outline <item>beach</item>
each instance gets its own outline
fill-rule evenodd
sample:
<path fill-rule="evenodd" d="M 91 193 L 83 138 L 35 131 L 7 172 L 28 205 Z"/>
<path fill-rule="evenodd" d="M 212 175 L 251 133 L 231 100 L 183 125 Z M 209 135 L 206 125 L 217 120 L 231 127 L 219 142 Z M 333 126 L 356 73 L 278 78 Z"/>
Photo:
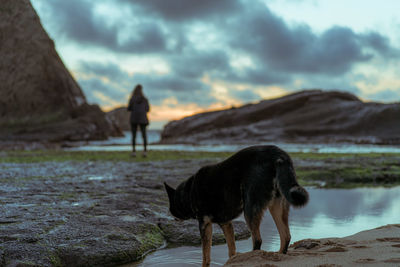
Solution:
<path fill-rule="evenodd" d="M 271 267 L 274 266 L 295 266 L 303 267 L 315 266 L 324 267 L 333 266 L 337 267 L 342 266 L 400 266 L 400 224 L 392 224 L 360 232 L 353 235 L 340 238 L 307 239 L 296 242 L 291 245 L 286 255 L 271 252 L 261 251 L 256 251 L 234 255 L 224 266 L 228 267 L 263 266 Z"/>

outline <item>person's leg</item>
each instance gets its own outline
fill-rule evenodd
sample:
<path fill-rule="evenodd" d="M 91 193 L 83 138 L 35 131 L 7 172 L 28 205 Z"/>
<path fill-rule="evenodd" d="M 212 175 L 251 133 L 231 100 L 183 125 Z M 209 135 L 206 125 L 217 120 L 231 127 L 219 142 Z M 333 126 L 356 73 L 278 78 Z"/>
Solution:
<path fill-rule="evenodd" d="M 142 135 L 144 148 L 144 152 L 143 155 L 146 156 L 147 148 L 147 140 L 146 125 L 144 124 L 140 124 L 140 127 Z"/>
<path fill-rule="evenodd" d="M 137 124 L 131 123 L 132 140 L 132 156 L 135 156 L 136 146 L 136 136 L 137 128 Z"/>

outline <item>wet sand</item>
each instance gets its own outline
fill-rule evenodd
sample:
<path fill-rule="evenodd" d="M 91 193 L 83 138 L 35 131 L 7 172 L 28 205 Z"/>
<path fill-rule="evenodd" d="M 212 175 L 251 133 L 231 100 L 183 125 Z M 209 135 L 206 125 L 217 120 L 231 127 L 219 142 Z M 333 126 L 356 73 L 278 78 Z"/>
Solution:
<path fill-rule="evenodd" d="M 224 266 L 229 267 L 262 266 L 303 266 L 308 267 L 313 266 L 317 267 L 340 266 L 400 266 L 400 224 L 393 225 L 388 225 L 365 231 L 360 232 L 356 234 L 342 238 L 307 239 L 299 241 L 291 245 L 286 255 L 271 252 L 261 251 L 257 251 L 234 255 Z"/>

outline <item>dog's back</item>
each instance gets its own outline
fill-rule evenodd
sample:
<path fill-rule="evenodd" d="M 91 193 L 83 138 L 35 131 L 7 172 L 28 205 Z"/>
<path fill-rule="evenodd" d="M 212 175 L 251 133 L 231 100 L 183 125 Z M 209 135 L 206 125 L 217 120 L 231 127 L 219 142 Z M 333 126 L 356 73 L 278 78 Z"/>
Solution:
<path fill-rule="evenodd" d="M 240 215 L 246 204 L 253 210 L 264 210 L 270 201 L 275 197 L 279 196 L 281 192 L 292 205 L 301 206 L 307 202 L 307 196 L 302 194 L 303 192 L 298 186 L 291 160 L 287 153 L 275 146 L 253 146 L 240 151 L 224 161 L 217 164 L 203 167 L 192 177 L 191 200 L 198 216 L 209 216 L 213 222 L 222 223 L 233 219 Z M 295 190 L 290 191 L 293 187 Z"/>

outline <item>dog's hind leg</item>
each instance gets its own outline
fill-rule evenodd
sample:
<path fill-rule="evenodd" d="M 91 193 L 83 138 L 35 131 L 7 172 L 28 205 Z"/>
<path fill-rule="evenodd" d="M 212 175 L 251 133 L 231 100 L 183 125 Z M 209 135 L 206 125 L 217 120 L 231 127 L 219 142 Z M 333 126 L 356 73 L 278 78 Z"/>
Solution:
<path fill-rule="evenodd" d="M 261 236 L 260 233 L 260 226 L 263 214 L 263 210 L 257 210 L 254 208 L 252 208 L 251 207 L 244 210 L 244 214 L 246 221 L 247 224 L 251 232 L 253 244 L 253 250 L 260 250 L 262 242 Z"/>
<path fill-rule="evenodd" d="M 228 222 L 230 223 L 220 224 L 219 224 L 223 231 L 227 244 L 229 252 L 229 257 L 231 257 L 236 254 L 236 248 L 235 243 L 234 230 L 232 222 Z"/>
<path fill-rule="evenodd" d="M 209 267 L 210 265 L 211 259 L 210 255 L 212 242 L 212 225 L 211 221 L 207 218 L 203 218 L 203 220 L 199 220 L 199 226 L 201 238 L 202 246 L 203 259 L 202 262 L 202 267 Z"/>
<path fill-rule="evenodd" d="M 289 211 L 290 207 L 288 202 L 284 199 L 280 198 L 275 200 L 269 205 L 269 210 L 277 227 L 280 237 L 280 243 L 281 241 L 279 253 L 287 254 L 287 250 L 290 242 L 291 237 L 290 232 L 288 221 Z"/>

